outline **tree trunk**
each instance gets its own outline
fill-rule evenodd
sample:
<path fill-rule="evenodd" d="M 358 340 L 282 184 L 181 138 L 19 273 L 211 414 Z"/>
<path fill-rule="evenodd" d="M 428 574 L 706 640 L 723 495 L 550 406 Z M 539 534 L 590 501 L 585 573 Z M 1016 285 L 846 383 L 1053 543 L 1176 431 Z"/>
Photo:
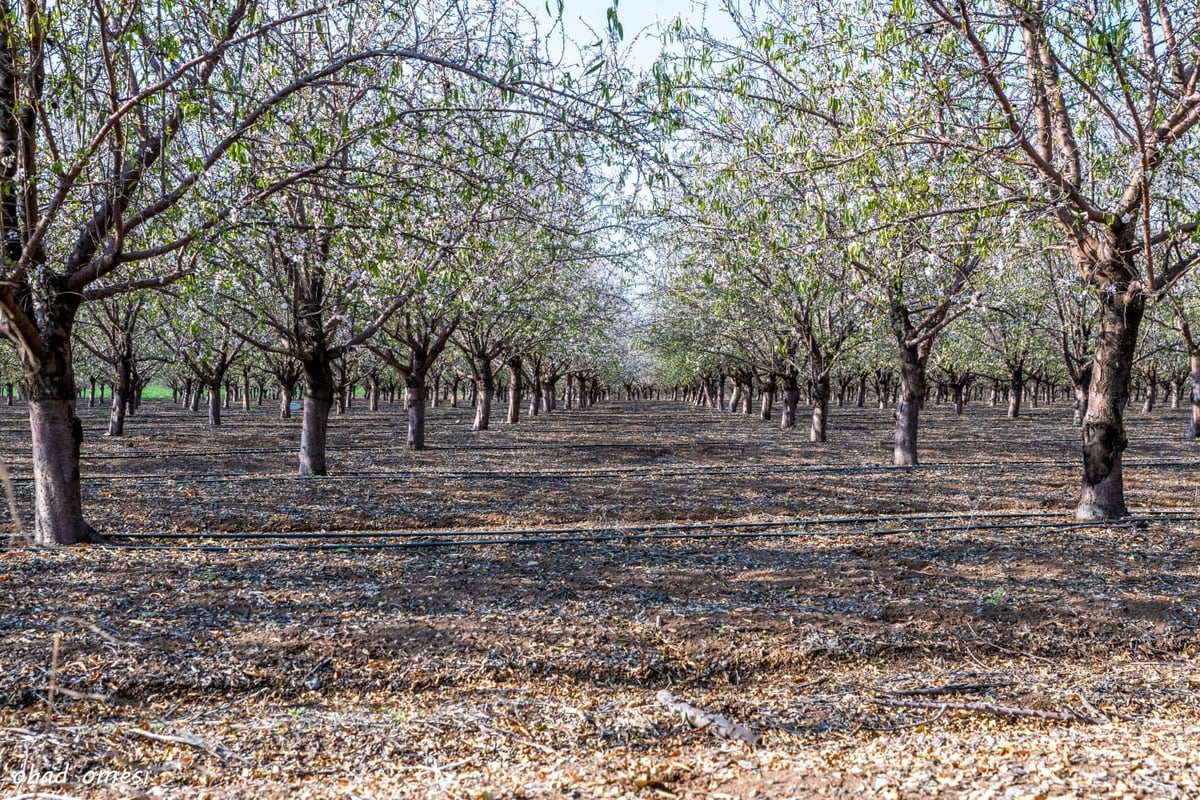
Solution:
<path fill-rule="evenodd" d="M 304 363 L 305 381 L 305 391 L 302 408 L 302 427 L 299 457 L 299 475 L 327 475 L 326 452 L 327 431 L 329 415 L 334 403 L 334 389 L 331 365 L 325 359 L 315 359 Z"/>
<path fill-rule="evenodd" d="M 1191 379 L 1191 417 L 1187 435 L 1188 439 L 1200 438 L 1200 352 L 1195 352 L 1190 355 Z"/>
<path fill-rule="evenodd" d="M 425 449 L 425 386 L 423 376 L 412 374 L 406 377 L 406 394 L 405 407 L 408 425 L 407 436 L 407 446 L 414 451 Z"/>
<path fill-rule="evenodd" d="M 810 432 L 810 442 L 819 443 L 826 442 L 828 406 L 830 395 L 830 379 L 828 375 L 822 375 L 813 384 L 813 403 Z"/>
<path fill-rule="evenodd" d="M 221 382 L 214 382 L 208 386 L 208 425 L 214 427 L 219 427 L 221 424 L 221 414 L 223 406 L 222 399 Z"/>
<path fill-rule="evenodd" d="M 508 424 L 520 424 L 521 404 L 523 400 L 523 371 L 520 357 L 509 361 L 510 385 L 506 420 Z"/>
<path fill-rule="evenodd" d="M 770 374 L 762 387 L 760 409 L 760 418 L 765 421 L 770 421 L 772 418 L 772 409 L 774 396 L 777 386 L 775 374 Z"/>
<path fill-rule="evenodd" d="M 83 520 L 79 460 L 83 436 L 82 423 L 76 415 L 74 398 L 39 398 L 35 392 L 29 403 L 35 493 L 34 534 L 36 543 L 43 546 L 70 545 L 99 540 L 98 534 Z"/>
<path fill-rule="evenodd" d="M 490 422 L 491 408 L 495 392 L 495 380 L 490 364 L 484 362 L 479 372 L 478 380 L 475 385 L 476 398 L 475 407 L 476 411 L 472 429 L 474 431 L 488 430 Z"/>
<path fill-rule="evenodd" d="M 130 395 L 132 391 L 132 363 L 127 357 L 121 357 L 118 361 L 116 379 L 110 413 L 107 435 L 115 437 L 123 435 L 123 429 Z"/>
<path fill-rule="evenodd" d="M 1157 368 L 1151 365 L 1147 379 L 1148 384 L 1145 398 L 1141 412 L 1148 414 L 1153 412 L 1158 388 L 1158 383 Z"/>
<path fill-rule="evenodd" d="M 954 407 L 956 416 L 963 413 L 966 401 L 967 389 L 967 381 L 960 381 L 954 385 Z"/>
<path fill-rule="evenodd" d="M 291 385 L 280 384 L 280 419 L 291 419 L 291 406 L 293 399 L 293 389 Z"/>
<path fill-rule="evenodd" d="M 784 386 L 784 413 L 781 417 L 779 427 L 784 430 L 796 427 L 796 408 L 800 401 L 800 390 L 793 386 Z"/>
<path fill-rule="evenodd" d="M 1009 368 L 1010 392 L 1007 413 L 1007 417 L 1011 419 L 1015 419 L 1019 417 L 1025 385 L 1023 365 L 1014 365 Z"/>
<path fill-rule="evenodd" d="M 895 415 L 894 446 L 894 465 L 899 466 L 913 466 L 918 464 L 917 441 L 919 412 L 924 402 L 927 390 L 925 371 L 925 365 L 912 348 L 901 347 L 902 373 L 900 394 Z"/>
<path fill-rule="evenodd" d="M 1135 289 L 1103 293 L 1087 408 L 1082 428 L 1083 473 L 1080 502 L 1075 513 L 1076 518 L 1090 521 L 1125 516 L 1128 512 L 1124 501 L 1122 455 L 1127 445 L 1122 414 L 1129 400 L 1130 382 L 1139 327 L 1144 311 L 1144 297 Z"/>

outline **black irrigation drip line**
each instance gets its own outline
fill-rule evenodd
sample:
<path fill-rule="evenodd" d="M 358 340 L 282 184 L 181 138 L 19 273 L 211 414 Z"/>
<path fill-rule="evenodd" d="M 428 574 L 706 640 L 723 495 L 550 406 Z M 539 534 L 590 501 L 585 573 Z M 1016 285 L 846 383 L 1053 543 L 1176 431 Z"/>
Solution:
<path fill-rule="evenodd" d="M 524 535 L 560 536 L 571 534 L 597 534 L 621 531 L 674 531 L 764 529 L 813 525 L 848 525 L 896 521 L 962 519 L 970 514 L 921 514 L 850 517 L 798 520 L 709 522 L 656 524 L 648 523 L 590 528 L 577 526 L 552 528 L 486 530 L 397 530 L 393 531 L 243 532 L 179 533 L 174 532 L 125 534 L 130 538 L 199 539 L 328 538 L 332 537 L 413 538 L 472 536 L 485 537 Z M 990 518 L 1006 518 L 1036 516 L 1059 516 L 1053 512 L 1018 512 L 982 512 L 974 516 Z M 624 534 L 614 533 L 618 538 Z"/>
<path fill-rule="evenodd" d="M 157 550 L 195 550 L 215 552 L 270 551 L 418 550 L 452 547 L 517 546 L 621 543 L 666 540 L 711 540 L 784 539 L 814 536 L 838 535 L 839 531 L 809 530 L 804 523 L 794 524 L 795 530 L 783 531 L 754 530 L 749 532 L 733 530 L 693 530 L 630 528 L 641 533 L 599 533 L 587 535 L 556 535 L 532 537 L 513 537 L 510 530 L 508 538 L 479 538 L 480 534 L 475 532 L 476 538 L 431 539 L 396 541 L 359 541 L 313 544 L 193 545 L 122 545 L 128 549 Z M 980 525 L 976 524 L 874 529 L 856 532 L 868 536 L 890 536 L 915 533 L 1025 529 L 1081 530 L 1102 527 L 1136 527 L 1162 520 L 1157 515 L 1091 523 L 1074 521 L 1009 523 Z M 1171 519 L 1200 521 L 1200 512 Z M 731 527 L 744 529 L 747 525 L 731 523 Z"/>
<path fill-rule="evenodd" d="M 155 532 L 116 534 L 114 538 L 183 540 L 344 539 L 416 539 L 474 537 L 482 541 L 497 541 L 496 537 L 517 537 L 519 541 L 533 541 L 528 537 L 609 536 L 617 540 L 654 531 L 656 536 L 667 537 L 699 531 L 737 531 L 788 528 L 802 529 L 870 524 L 875 525 L 906 523 L 908 527 L 882 529 L 891 532 L 1036 527 L 1041 524 L 1058 525 L 1089 525 L 1077 521 L 1063 522 L 1061 511 L 1020 510 L 899 515 L 882 515 L 794 520 L 708 522 L 683 523 L 647 523 L 600 527 L 581 527 L 577 526 L 550 528 L 483 530 L 302 531 L 211 532 L 203 533 Z M 1132 521 L 1170 521 L 1200 519 L 1200 510 L 1183 509 L 1153 512 L 1104 524 L 1128 524 Z M 919 520 L 934 523 L 952 521 L 951 525 L 911 525 Z M 992 520 L 1018 519 L 1026 522 L 998 524 Z M 1031 519 L 1050 518 L 1050 523 L 1027 522 Z M 973 520 L 986 520 L 986 525 Z"/>
<path fill-rule="evenodd" d="M 361 472 L 342 472 L 314 479 L 329 482 L 375 480 L 392 480 L 398 478 L 454 478 L 467 479 L 488 478 L 506 480 L 537 480 L 647 477 L 650 471 L 655 478 L 765 474 L 870 474 L 874 473 L 1031 468 L 1075 468 L 1076 461 L 1046 459 L 1006 462 L 945 462 L 914 467 L 887 465 L 760 465 L 741 467 L 690 467 L 661 470 L 650 464 L 618 468 L 522 471 L 518 470 L 459 470 L 407 468 L 402 465 L 391 471 Z M 288 480 L 312 482 L 314 478 L 290 473 L 126 473 L 92 476 L 82 481 L 87 485 L 119 481 L 143 485 L 161 485 L 277 481 Z M 1163 460 L 1141 461 L 1133 459 L 1125 461 L 1126 467 L 1191 469 L 1200 467 L 1200 462 L 1189 460 Z M 13 483 L 28 483 L 33 479 L 26 477 L 13 477 Z"/>

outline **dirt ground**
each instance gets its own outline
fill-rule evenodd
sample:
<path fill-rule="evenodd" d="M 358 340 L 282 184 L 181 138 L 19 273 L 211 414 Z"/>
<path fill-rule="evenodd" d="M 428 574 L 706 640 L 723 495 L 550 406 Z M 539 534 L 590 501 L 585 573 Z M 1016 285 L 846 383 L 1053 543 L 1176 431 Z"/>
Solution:
<path fill-rule="evenodd" d="M 1018 421 L 978 404 L 961 417 L 940 406 L 923 414 L 921 468 L 890 468 L 889 411 L 834 408 L 828 445 L 754 418 L 647 401 L 563 412 L 471 434 L 467 409 L 431 409 L 427 452 L 406 451 L 399 406 L 372 413 L 358 407 L 331 423 L 329 478 L 295 478 L 298 420 L 278 421 L 270 409 L 230 410 L 220 430 L 168 404 L 149 404 L 120 439 L 104 438 L 104 411 L 85 408 L 84 489 L 88 518 L 116 544 L 54 552 L 16 546 L 0 551 L 0 798 L 419 798 L 1198 797 L 1200 792 L 1200 493 L 1196 444 L 1183 441 L 1184 411 L 1131 414 L 1127 475 L 1131 521 L 1083 528 L 1069 521 L 1078 481 L 1077 436 L 1065 406 L 1027 410 Z M 29 510 L 28 432 L 20 406 L 0 409 L 0 438 L 22 508 Z M 660 690 L 762 735 L 754 746 L 693 727 L 655 699 Z"/>

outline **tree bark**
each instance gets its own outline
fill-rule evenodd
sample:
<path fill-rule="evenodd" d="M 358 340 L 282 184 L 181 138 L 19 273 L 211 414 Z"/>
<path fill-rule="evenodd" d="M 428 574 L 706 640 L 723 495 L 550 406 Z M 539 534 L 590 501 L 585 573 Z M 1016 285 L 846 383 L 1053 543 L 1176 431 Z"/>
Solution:
<path fill-rule="evenodd" d="M 1124 501 L 1122 456 L 1127 444 L 1123 420 L 1124 409 L 1128 405 L 1133 362 L 1140 323 L 1144 312 L 1145 298 L 1138 289 L 1119 288 L 1102 294 L 1099 325 L 1087 407 L 1082 426 L 1082 453 L 1084 466 L 1080 502 L 1075 513 L 1076 518 L 1089 521 L 1121 517 L 1129 514 Z"/>
<path fill-rule="evenodd" d="M 208 386 L 208 425 L 214 427 L 219 427 L 221 424 L 221 415 L 224 405 L 222 402 L 222 386 L 219 381 Z"/>
<path fill-rule="evenodd" d="M 1188 439 L 1200 438 L 1200 352 L 1194 352 L 1190 355 L 1191 403 L 1191 416 L 1187 434 Z"/>
<path fill-rule="evenodd" d="M 767 379 L 762 387 L 760 409 L 760 418 L 765 421 L 770 421 L 772 418 L 772 409 L 774 397 L 777 387 L 777 376 L 773 373 L 767 376 Z"/>
<path fill-rule="evenodd" d="M 923 405 L 927 391 L 925 364 L 915 351 L 915 348 L 901 347 L 902 374 L 899 398 L 895 415 L 894 444 L 894 465 L 899 466 L 914 466 L 918 464 L 917 440 L 919 413 Z"/>
<path fill-rule="evenodd" d="M 132 363 L 129 358 L 122 356 L 118 360 L 116 375 L 107 434 L 114 437 L 122 436 L 126 414 L 132 392 Z"/>
<path fill-rule="evenodd" d="M 476 390 L 475 417 L 472 427 L 472 431 L 481 431 L 488 430 L 490 422 L 491 409 L 495 391 L 495 380 L 490 364 L 485 363 L 480 370 Z"/>
<path fill-rule="evenodd" d="M 1009 367 L 1010 392 L 1007 413 L 1007 418 L 1014 419 L 1019 417 L 1025 385 L 1023 364 L 1014 364 Z"/>
<path fill-rule="evenodd" d="M 83 520 L 79 461 L 83 436 L 82 423 L 76 415 L 74 398 L 39 398 L 29 401 L 35 495 L 35 543 L 44 546 L 71 545 L 99 540 L 99 535 Z"/>
<path fill-rule="evenodd" d="M 325 359 L 318 358 L 304 362 L 305 384 L 305 393 L 302 406 L 302 427 L 299 457 L 299 475 L 327 475 L 326 452 L 327 432 L 329 415 L 334 403 L 334 389 L 331 365 Z"/>
<path fill-rule="evenodd" d="M 830 379 L 827 374 L 820 376 L 813 384 L 813 403 L 810 432 L 810 441 L 816 443 L 824 443 L 827 439 L 827 425 L 828 407 L 830 396 Z"/>
<path fill-rule="evenodd" d="M 291 406 L 293 399 L 293 389 L 291 385 L 286 385 L 280 384 L 280 419 L 291 419 Z"/>
<path fill-rule="evenodd" d="M 413 374 L 406 377 L 406 391 L 405 408 L 408 426 L 407 433 L 407 446 L 414 451 L 425 450 L 425 390 L 424 375 Z"/>

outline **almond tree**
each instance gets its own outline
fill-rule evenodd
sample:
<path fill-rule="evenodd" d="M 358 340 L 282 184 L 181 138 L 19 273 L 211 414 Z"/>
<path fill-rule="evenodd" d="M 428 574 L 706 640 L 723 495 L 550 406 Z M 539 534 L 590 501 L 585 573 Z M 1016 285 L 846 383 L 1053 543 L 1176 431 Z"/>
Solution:
<path fill-rule="evenodd" d="M 369 345 L 372 352 L 400 376 L 405 386 L 405 406 L 407 421 L 407 446 L 414 450 L 425 449 L 425 417 L 428 376 L 448 345 L 460 322 L 460 309 L 454 299 L 453 276 L 440 272 L 426 279 L 408 304 L 386 324 L 377 340 Z"/>
<path fill-rule="evenodd" d="M 176 310 L 170 308 L 156 320 L 154 333 L 170 362 L 178 365 L 187 371 L 196 388 L 187 401 L 194 411 L 202 389 L 207 393 L 207 424 L 216 428 L 221 425 L 222 395 L 227 377 L 241 356 L 246 343 L 234 333 L 236 322 L 228 317 L 218 322 L 203 310 L 211 304 L 202 297 L 198 298 L 194 294 L 203 291 L 194 287 L 182 287 L 181 300 Z"/>
<path fill-rule="evenodd" d="M 963 152 L 1002 181 L 1010 195 L 1052 220 L 1081 280 L 1096 293 L 1099 308 L 1087 406 L 1082 425 L 1083 475 L 1077 517 L 1091 520 L 1126 515 L 1122 461 L 1127 442 L 1123 420 L 1140 326 L 1147 302 L 1164 296 L 1192 267 L 1200 254 L 1190 242 L 1199 227 L 1189 193 L 1178 191 L 1192 171 L 1200 119 L 1200 31 L 1194 10 L 1170 3 L 1006 2 L 925 0 L 895 4 L 900 13 L 888 33 L 902 44 L 895 65 L 897 79 L 910 93 L 954 98 L 941 115 L 923 120 L 921 136 L 931 145 Z"/>
<path fill-rule="evenodd" d="M 163 5 L 105 1 L 48 8 L 35 1 L 5 5 L 0 16 L 0 220 L 4 249 L 0 278 L 0 336 L 15 347 L 29 391 L 35 489 L 34 528 L 38 544 L 71 544 L 96 538 L 83 516 L 79 472 L 82 426 L 75 412 L 72 330 L 82 303 L 166 284 L 179 277 L 176 260 L 162 257 L 185 247 L 222 223 L 229 205 L 251 202 L 281 176 L 257 176 L 266 183 L 248 196 L 236 186 L 218 187 L 221 168 L 260 122 L 307 88 L 360 64 L 377 63 L 386 57 L 430 58 L 419 46 L 406 52 L 389 38 L 402 28 L 349 2 L 333 6 L 275 5 L 268 8 L 240 0 L 203 5 L 175 4 L 169 14 Z M 354 30 L 335 51 L 298 53 L 289 46 L 294 35 L 320 22 L 328 31 Z M 130 264 L 152 262 L 149 275 L 133 275 Z"/>
<path fill-rule="evenodd" d="M 107 436 L 123 436 L 126 416 L 134 404 L 137 385 L 140 381 L 139 356 L 138 348 L 143 344 L 149 323 L 145 296 L 118 296 L 85 306 L 78 342 L 98 360 L 109 368 L 113 387 L 111 408 Z"/>

